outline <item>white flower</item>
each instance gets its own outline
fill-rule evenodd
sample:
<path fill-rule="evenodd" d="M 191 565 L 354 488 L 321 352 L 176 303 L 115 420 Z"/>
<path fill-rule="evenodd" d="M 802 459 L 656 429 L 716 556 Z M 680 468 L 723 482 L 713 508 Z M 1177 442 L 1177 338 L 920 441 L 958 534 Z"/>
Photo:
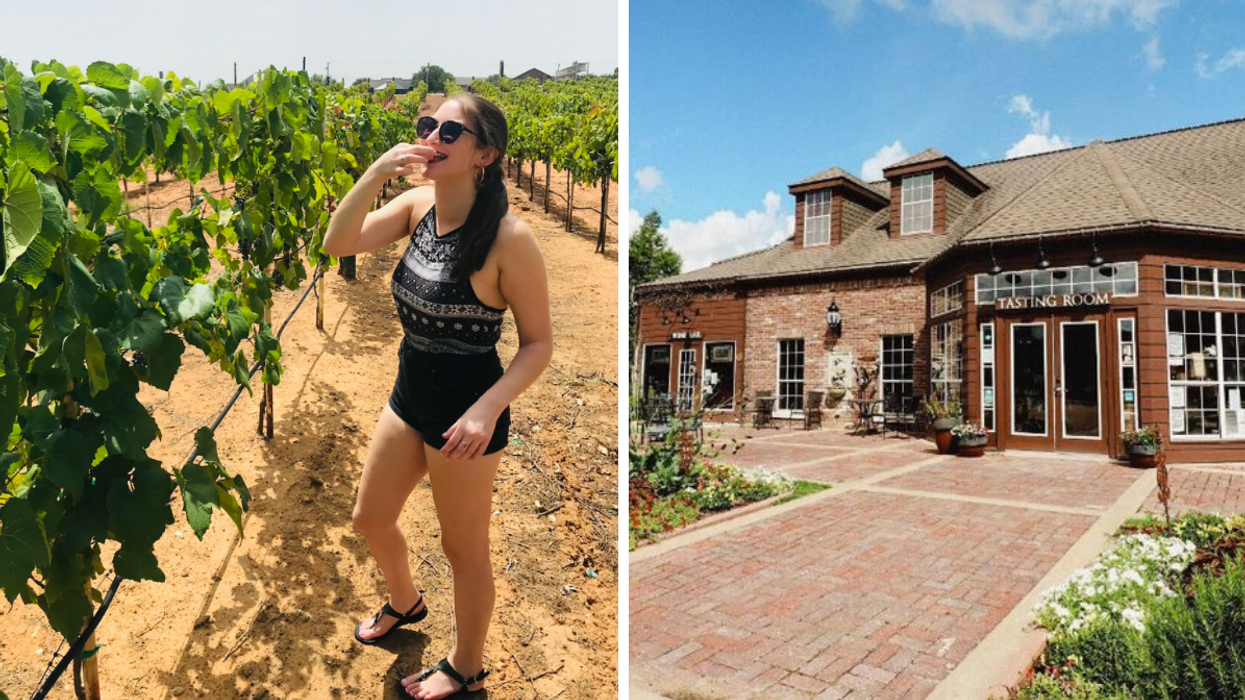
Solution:
<path fill-rule="evenodd" d="M 1144 632 L 1144 613 L 1138 609 L 1130 607 L 1124 610 L 1121 615 L 1122 619 L 1140 632 Z"/>

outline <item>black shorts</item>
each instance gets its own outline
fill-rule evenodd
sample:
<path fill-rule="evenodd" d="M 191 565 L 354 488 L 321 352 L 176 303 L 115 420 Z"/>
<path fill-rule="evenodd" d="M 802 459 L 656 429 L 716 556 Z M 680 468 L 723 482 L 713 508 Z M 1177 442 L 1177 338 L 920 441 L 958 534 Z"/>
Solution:
<path fill-rule="evenodd" d="M 422 436 L 427 445 L 439 450 L 448 442 L 442 435 L 505 373 L 496 350 L 481 355 L 465 355 L 434 353 L 418 350 L 403 341 L 399 351 L 399 372 L 388 403 L 395 413 Z M 498 417 L 493 434 L 484 453 L 491 454 L 502 450 L 509 442 L 510 413 L 508 405 Z"/>

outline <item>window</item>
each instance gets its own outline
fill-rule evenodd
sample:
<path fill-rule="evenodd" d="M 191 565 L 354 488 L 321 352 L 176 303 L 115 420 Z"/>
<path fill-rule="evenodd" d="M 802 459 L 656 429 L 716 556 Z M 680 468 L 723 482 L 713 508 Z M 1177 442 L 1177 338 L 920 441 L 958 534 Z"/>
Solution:
<path fill-rule="evenodd" d="M 680 353 L 678 377 L 678 410 L 683 411 L 692 411 L 695 407 L 694 403 L 696 386 L 695 359 L 696 349 L 682 349 Z"/>
<path fill-rule="evenodd" d="M 1120 388 L 1121 392 L 1121 406 L 1122 430 L 1128 431 L 1137 429 L 1139 425 L 1137 397 L 1137 381 L 1135 320 L 1131 318 L 1119 319 L 1119 341 L 1118 346 L 1120 355 L 1119 362 L 1121 374 Z"/>
<path fill-rule="evenodd" d="M 931 328 L 931 394 L 941 401 L 960 400 L 960 395 L 962 376 L 962 330 L 959 320 L 935 325 Z"/>
<path fill-rule="evenodd" d="M 979 305 L 991 305 L 998 299 L 1014 297 L 1037 297 L 1053 295 L 1092 293 L 1110 293 L 1116 296 L 1136 296 L 1138 289 L 1138 271 L 1136 262 L 1124 262 L 1093 267 L 1085 266 L 1004 272 L 996 276 L 985 274 L 976 275 L 976 300 Z"/>
<path fill-rule="evenodd" d="M 643 382 L 645 398 L 654 398 L 668 395 L 670 390 L 671 348 L 670 344 L 658 344 L 656 345 L 646 345 L 644 351 Z"/>
<path fill-rule="evenodd" d="M 804 393 L 804 339 L 785 339 L 779 341 L 778 354 L 778 396 L 777 409 L 787 415 L 791 412 L 803 410 Z"/>
<path fill-rule="evenodd" d="M 963 282 L 959 281 L 934 292 L 931 296 L 931 317 L 935 317 L 960 310 L 963 306 Z"/>
<path fill-rule="evenodd" d="M 981 365 L 982 380 L 981 413 L 982 424 L 987 431 L 995 431 L 995 348 L 994 323 L 982 323 L 980 327 Z"/>
<path fill-rule="evenodd" d="M 1245 300 L 1245 270 L 1240 270 L 1168 264 L 1164 266 L 1165 292 L 1168 296 L 1203 297 Z"/>
<path fill-rule="evenodd" d="M 1167 310 L 1167 352 L 1169 372 L 1169 411 L 1170 431 L 1174 438 L 1227 439 L 1245 439 L 1245 313 L 1217 312 L 1189 310 Z"/>
<path fill-rule="evenodd" d="M 831 192 L 828 188 L 806 193 L 804 199 L 804 246 L 808 247 L 828 244 L 830 240 L 831 215 Z"/>
<path fill-rule="evenodd" d="M 712 410 L 729 410 L 734 408 L 735 354 L 735 342 L 706 343 L 705 352 L 704 369 L 702 373 L 702 391 L 705 395 L 704 408 Z"/>
<path fill-rule="evenodd" d="M 931 232 L 933 228 L 933 173 L 905 177 L 902 181 L 901 214 L 900 234 L 905 235 Z"/>
<path fill-rule="evenodd" d="M 909 410 L 913 391 L 914 348 L 912 335 L 884 335 L 881 339 L 882 344 L 881 365 L 881 396 L 887 406 L 899 406 Z"/>

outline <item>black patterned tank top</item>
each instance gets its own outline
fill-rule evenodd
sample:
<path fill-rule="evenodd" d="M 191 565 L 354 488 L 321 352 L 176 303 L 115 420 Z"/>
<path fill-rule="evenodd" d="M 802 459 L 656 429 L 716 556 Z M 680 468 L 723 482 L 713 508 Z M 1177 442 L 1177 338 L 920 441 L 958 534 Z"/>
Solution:
<path fill-rule="evenodd" d="M 407 343 L 416 349 L 428 352 L 455 354 L 482 354 L 493 350 L 499 339 L 505 310 L 488 306 L 480 301 L 469 283 L 456 282 L 450 276 L 459 238 L 457 230 L 437 237 L 434 205 L 417 225 L 406 250 L 393 275 L 391 286 Z"/>

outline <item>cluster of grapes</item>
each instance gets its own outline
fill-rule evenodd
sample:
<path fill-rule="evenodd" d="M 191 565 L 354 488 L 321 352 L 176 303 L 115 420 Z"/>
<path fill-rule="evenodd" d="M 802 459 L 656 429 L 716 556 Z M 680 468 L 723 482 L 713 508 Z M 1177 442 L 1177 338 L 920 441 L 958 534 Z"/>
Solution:
<path fill-rule="evenodd" d="M 253 241 L 246 239 L 241 239 L 239 242 L 239 251 L 243 261 L 249 261 L 253 247 Z"/>
<path fill-rule="evenodd" d="M 146 370 L 148 366 L 147 359 L 141 350 L 134 350 L 129 360 L 132 367 L 142 370 Z"/>
<path fill-rule="evenodd" d="M 327 209 L 330 214 L 334 213 L 336 209 L 336 200 L 333 195 L 329 194 L 327 197 Z"/>
<path fill-rule="evenodd" d="M 281 269 L 274 266 L 274 271 L 272 277 L 275 284 L 279 287 L 284 286 L 285 282 L 285 276 Z M 284 269 L 288 270 L 291 263 L 290 247 L 287 245 L 283 247 L 283 254 L 281 259 Z"/>

